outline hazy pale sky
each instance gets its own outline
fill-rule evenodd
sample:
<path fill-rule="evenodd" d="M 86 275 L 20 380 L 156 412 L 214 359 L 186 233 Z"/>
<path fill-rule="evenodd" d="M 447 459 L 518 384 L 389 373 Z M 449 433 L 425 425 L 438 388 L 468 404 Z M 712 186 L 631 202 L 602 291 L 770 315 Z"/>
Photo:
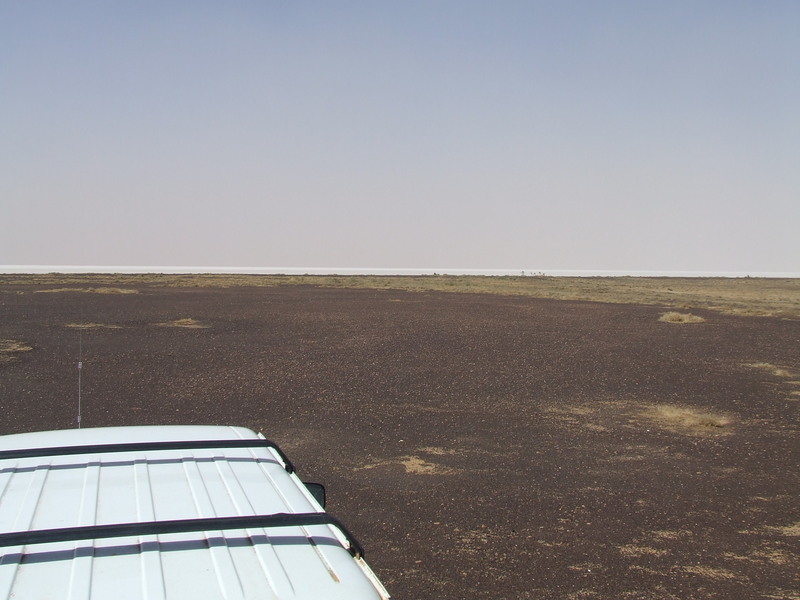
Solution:
<path fill-rule="evenodd" d="M 394 1 L 212 1 L 0 0 L 0 264 L 408 268 L 800 271 L 800 4 L 797 0 L 549 1 L 398 0 Z"/>

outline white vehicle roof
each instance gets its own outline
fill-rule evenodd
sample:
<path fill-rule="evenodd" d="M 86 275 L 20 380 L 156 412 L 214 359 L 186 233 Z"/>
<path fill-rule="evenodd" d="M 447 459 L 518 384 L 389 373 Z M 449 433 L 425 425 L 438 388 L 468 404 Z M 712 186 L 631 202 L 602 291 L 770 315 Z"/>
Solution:
<path fill-rule="evenodd" d="M 285 599 L 346 600 L 389 599 L 389 595 L 364 561 L 361 549 L 349 533 L 316 502 L 281 451 L 261 436 L 246 428 L 206 426 L 98 428 L 30 433 L 0 436 L 0 598 L 141 599 Z"/>

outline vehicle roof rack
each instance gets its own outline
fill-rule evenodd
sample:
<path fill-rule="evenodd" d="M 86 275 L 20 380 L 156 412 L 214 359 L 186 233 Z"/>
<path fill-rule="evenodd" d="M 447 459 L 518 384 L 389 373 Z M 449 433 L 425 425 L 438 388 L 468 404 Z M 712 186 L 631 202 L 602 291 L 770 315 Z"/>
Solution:
<path fill-rule="evenodd" d="M 295 472 L 294 466 L 285 454 L 276 443 L 267 439 L 257 438 L 253 439 L 209 440 L 163 441 L 125 443 L 115 444 L 99 444 L 4 450 L 0 451 L 0 460 L 52 456 L 130 452 L 177 450 L 224 449 L 247 448 L 271 448 L 277 452 L 284 464 L 287 472 L 291 474 Z"/>
<path fill-rule="evenodd" d="M 34 544 L 132 536 L 256 528 L 271 528 L 297 526 L 332 525 L 342 533 L 350 546 L 348 550 L 355 557 L 364 558 L 364 549 L 339 520 L 327 513 L 279 513 L 268 515 L 253 515 L 125 523 L 24 531 L 0 534 L 0 547 L 18 546 Z"/>

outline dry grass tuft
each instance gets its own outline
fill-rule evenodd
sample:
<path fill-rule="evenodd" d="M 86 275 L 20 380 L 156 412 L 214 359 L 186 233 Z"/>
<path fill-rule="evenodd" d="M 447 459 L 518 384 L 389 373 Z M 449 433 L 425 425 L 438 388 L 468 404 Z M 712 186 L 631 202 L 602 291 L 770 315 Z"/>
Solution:
<path fill-rule="evenodd" d="M 140 292 L 135 289 L 127 288 L 105 287 L 100 287 L 96 288 L 57 288 L 41 290 L 35 290 L 35 293 L 53 293 L 72 292 L 85 293 L 108 294 L 136 294 Z"/>
<path fill-rule="evenodd" d="M 789 378 L 794 377 L 793 373 L 783 367 L 779 367 L 769 363 L 763 362 L 756 363 L 749 363 L 742 365 L 747 367 L 765 371 L 775 376 L 780 377 Z"/>
<path fill-rule="evenodd" d="M 671 311 L 669 312 L 663 313 L 659 319 L 660 322 L 675 323 L 683 324 L 686 323 L 700 323 L 705 322 L 705 318 L 689 313 L 681 313 L 679 312 Z"/>
<path fill-rule="evenodd" d="M 404 468 L 406 473 L 418 475 L 450 475 L 459 472 L 459 470 L 448 466 L 426 460 L 418 456 L 404 456 L 394 460 L 379 460 L 356 468 L 356 470 L 370 469 L 395 466 L 399 464 Z"/>
<path fill-rule="evenodd" d="M 645 556 L 664 556 L 668 554 L 668 550 L 658 549 L 649 546 L 631 545 L 624 545 L 618 547 L 621 554 L 627 557 L 635 558 Z"/>
<path fill-rule="evenodd" d="M 800 520 L 792 525 L 780 527 L 768 527 L 770 530 L 785 536 L 796 537 L 800 537 Z"/>
<path fill-rule="evenodd" d="M 455 473 L 456 470 L 443 465 L 427 461 L 417 456 L 408 456 L 402 458 L 400 461 L 407 473 L 425 475 L 443 475 Z"/>
<path fill-rule="evenodd" d="M 766 545 L 764 548 L 751 551 L 751 557 L 747 557 L 754 562 L 764 562 L 779 565 L 791 565 L 795 558 L 794 554 L 781 549 Z"/>
<path fill-rule="evenodd" d="M 790 590 L 780 589 L 775 589 L 770 592 L 762 597 L 772 600 L 800 600 L 800 592 Z"/>
<path fill-rule="evenodd" d="M 649 533 L 655 538 L 661 540 L 677 540 L 686 538 L 694 535 L 691 530 L 654 530 Z"/>
<path fill-rule="evenodd" d="M 669 429 L 674 429 L 686 432 L 699 433 L 717 431 L 727 428 L 732 421 L 726 416 L 705 412 L 701 412 L 691 408 L 667 405 L 658 405 L 645 411 L 644 416 L 650 420 Z"/>
<path fill-rule="evenodd" d="M 27 345 L 22 342 L 16 340 L 0 339 L 0 363 L 4 363 L 11 362 L 16 359 L 16 355 L 23 352 L 31 351 L 32 347 Z"/>
<path fill-rule="evenodd" d="M 91 323 L 68 323 L 64 325 L 69 328 L 80 329 L 120 329 L 121 326 L 113 324 Z"/>
<path fill-rule="evenodd" d="M 167 322 L 157 323 L 158 326 L 169 327 L 182 328 L 199 329 L 204 328 L 208 328 L 209 326 L 201 323 L 193 318 L 183 318 Z"/>
<path fill-rule="evenodd" d="M 424 448 L 419 448 L 419 452 L 433 455 L 437 456 L 456 455 L 458 454 L 458 450 L 439 447 L 422 447 Z"/>
<path fill-rule="evenodd" d="M 685 405 L 672 405 L 642 402 L 635 400 L 616 400 L 614 401 L 595 401 L 592 406 L 585 406 L 545 408 L 545 412 L 554 416 L 556 420 L 569 425 L 579 425 L 594 431 L 605 432 L 635 427 L 648 430 L 654 428 L 687 435 L 727 435 L 731 433 L 732 417 Z M 651 450 L 648 446 L 637 447 L 628 446 L 629 452 L 615 455 L 609 458 L 610 461 L 621 462 L 645 460 Z M 677 454 L 672 455 L 677 458 Z"/>
<path fill-rule="evenodd" d="M 733 580 L 740 579 L 738 575 L 732 572 L 722 568 L 697 565 L 683 567 L 683 570 L 687 572 L 714 580 Z"/>

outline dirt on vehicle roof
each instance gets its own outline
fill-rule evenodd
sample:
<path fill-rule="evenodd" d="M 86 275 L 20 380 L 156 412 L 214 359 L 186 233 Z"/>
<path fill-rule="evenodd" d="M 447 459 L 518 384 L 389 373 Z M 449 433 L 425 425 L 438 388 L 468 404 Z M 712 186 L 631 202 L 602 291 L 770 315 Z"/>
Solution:
<path fill-rule="evenodd" d="M 336 288 L 307 285 L 204 287 L 164 287 L 156 281 L 137 284 L 115 283 L 116 293 L 88 293 L 68 287 L 7 280 L 0 287 L 0 434 L 75 427 L 80 359 L 82 426 L 166 424 L 232 424 L 258 429 L 288 452 L 303 479 L 326 483 L 329 511 L 344 521 L 366 549 L 368 561 L 395 598 L 430 600 L 473 598 L 545 599 L 800 598 L 800 320 L 734 315 L 704 308 L 591 302 L 477 293 Z"/>

